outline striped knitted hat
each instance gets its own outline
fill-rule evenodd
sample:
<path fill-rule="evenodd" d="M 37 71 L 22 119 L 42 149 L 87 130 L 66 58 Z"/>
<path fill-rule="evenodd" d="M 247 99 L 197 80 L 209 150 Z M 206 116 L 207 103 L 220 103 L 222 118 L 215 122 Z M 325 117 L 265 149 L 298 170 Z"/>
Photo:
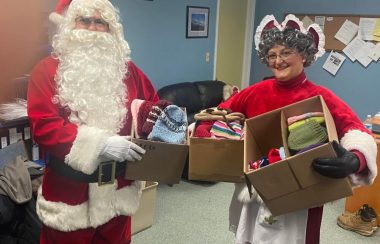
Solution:
<path fill-rule="evenodd" d="M 169 143 L 180 144 L 184 143 L 186 139 L 187 125 L 187 120 L 186 113 L 179 107 L 175 105 L 169 105 L 164 109 L 160 115 L 155 123 L 151 132 L 148 136 L 149 140 L 165 142 Z"/>

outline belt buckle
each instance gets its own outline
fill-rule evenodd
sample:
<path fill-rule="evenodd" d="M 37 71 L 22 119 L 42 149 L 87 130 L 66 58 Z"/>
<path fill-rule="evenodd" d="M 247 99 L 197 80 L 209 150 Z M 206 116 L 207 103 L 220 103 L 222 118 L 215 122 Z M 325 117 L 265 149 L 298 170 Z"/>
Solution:
<path fill-rule="evenodd" d="M 98 182 L 98 186 L 106 185 L 109 184 L 113 184 L 115 180 L 116 168 L 116 161 L 107 161 L 105 162 L 101 162 L 99 165 Z M 109 166 L 110 164 L 112 168 L 111 171 L 111 176 L 110 180 L 106 181 L 103 181 L 103 169 L 105 166 Z"/>

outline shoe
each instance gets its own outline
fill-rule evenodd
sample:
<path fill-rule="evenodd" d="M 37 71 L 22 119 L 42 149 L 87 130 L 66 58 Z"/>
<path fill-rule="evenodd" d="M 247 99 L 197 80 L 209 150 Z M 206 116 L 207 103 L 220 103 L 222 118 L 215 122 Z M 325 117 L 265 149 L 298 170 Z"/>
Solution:
<path fill-rule="evenodd" d="M 354 213 L 346 212 L 339 216 L 337 220 L 337 225 L 344 229 L 349 230 L 355 232 L 364 236 L 372 236 L 374 232 L 371 221 L 363 221 L 362 217 L 361 216 L 361 209 L 358 210 L 358 211 Z"/>
<path fill-rule="evenodd" d="M 367 214 L 370 218 L 371 219 L 372 227 L 375 230 L 377 230 L 377 214 L 375 210 L 367 204 L 364 204 L 362 207 L 362 208 Z"/>

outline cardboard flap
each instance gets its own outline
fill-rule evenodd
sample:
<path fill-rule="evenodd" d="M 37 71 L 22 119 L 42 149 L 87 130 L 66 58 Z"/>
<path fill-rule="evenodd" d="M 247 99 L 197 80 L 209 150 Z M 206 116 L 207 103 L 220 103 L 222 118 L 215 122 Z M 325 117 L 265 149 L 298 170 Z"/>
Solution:
<path fill-rule="evenodd" d="M 287 119 L 284 113 L 284 111 L 281 111 L 281 132 L 283 143 L 283 145 L 285 153 L 285 157 L 287 158 L 291 156 L 289 149 L 288 142 L 288 138 L 289 134 L 288 127 Z"/>
<path fill-rule="evenodd" d="M 331 142 L 330 142 L 300 154 L 294 156 L 287 159 L 290 167 L 294 173 L 301 187 L 302 188 L 306 188 L 319 183 L 326 181 L 326 177 L 322 176 L 313 169 L 312 166 L 313 159 L 320 157 L 336 157 L 336 155 Z"/>
<path fill-rule="evenodd" d="M 256 143 L 255 147 L 250 150 L 255 150 L 254 154 L 260 156 L 251 160 L 258 160 L 262 156 L 267 156 L 268 152 L 273 148 L 278 148 L 283 146 L 282 134 L 281 129 L 281 110 L 276 110 L 268 113 L 254 117 L 250 119 L 246 120 L 246 124 L 247 130 L 251 131 L 251 133 L 255 139 Z M 259 150 L 259 152 L 256 151 Z"/>
<path fill-rule="evenodd" d="M 291 116 L 296 116 L 307 113 L 312 112 L 324 112 L 322 104 L 323 98 L 319 95 L 320 96 L 315 96 L 283 107 L 282 109 L 286 118 L 293 117 Z"/>
<path fill-rule="evenodd" d="M 268 166 L 261 168 L 257 170 L 246 173 L 247 176 L 250 182 L 260 195 L 264 199 L 270 200 L 293 192 L 299 190 L 300 188 L 288 164 L 287 160 L 283 160 Z"/>
<path fill-rule="evenodd" d="M 331 114 L 323 98 L 321 97 L 320 97 L 324 115 L 325 119 L 326 126 L 329 140 L 330 141 L 337 140 L 335 141 L 339 142 L 337 133 L 335 123 Z"/>
<path fill-rule="evenodd" d="M 251 161 L 254 161 L 260 158 L 264 153 L 260 151 L 260 149 L 256 140 L 250 127 L 247 126 L 247 122 L 245 122 L 244 129 L 244 134 L 246 139 L 248 137 L 252 140 L 244 140 L 244 172 L 248 172 L 249 168 L 249 164 L 247 164 Z"/>
<path fill-rule="evenodd" d="M 144 156 L 143 154 L 142 160 L 134 162 L 127 162 L 126 169 L 125 178 L 133 180 L 148 180 L 171 184 L 179 183 L 188 153 L 188 145 L 176 144 L 172 144 L 133 138 L 130 140 L 147 151 Z"/>

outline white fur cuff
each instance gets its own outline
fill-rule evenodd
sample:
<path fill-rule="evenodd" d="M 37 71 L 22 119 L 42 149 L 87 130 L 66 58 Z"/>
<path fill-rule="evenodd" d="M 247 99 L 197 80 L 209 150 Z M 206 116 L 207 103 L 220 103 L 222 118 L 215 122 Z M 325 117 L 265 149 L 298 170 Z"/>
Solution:
<path fill-rule="evenodd" d="M 368 174 L 363 174 L 359 173 L 350 175 L 349 178 L 353 186 L 368 185 L 372 184 L 377 174 L 377 163 L 376 165 L 377 147 L 376 142 L 372 136 L 364 132 L 357 130 L 350 130 L 343 136 L 340 143 L 345 149 L 349 150 L 356 150 L 362 153 L 365 157 L 368 169 Z"/>
<path fill-rule="evenodd" d="M 86 174 L 92 174 L 97 168 L 99 164 L 99 161 L 98 157 L 104 145 L 105 141 L 109 136 L 105 131 L 95 127 L 91 127 L 82 125 L 78 127 L 78 132 L 69 154 L 65 158 L 65 163 L 72 167 L 74 169 L 82 172 Z"/>
<path fill-rule="evenodd" d="M 53 12 L 49 14 L 49 20 L 53 23 L 57 25 L 59 25 L 63 20 L 63 16 L 55 12 Z"/>

